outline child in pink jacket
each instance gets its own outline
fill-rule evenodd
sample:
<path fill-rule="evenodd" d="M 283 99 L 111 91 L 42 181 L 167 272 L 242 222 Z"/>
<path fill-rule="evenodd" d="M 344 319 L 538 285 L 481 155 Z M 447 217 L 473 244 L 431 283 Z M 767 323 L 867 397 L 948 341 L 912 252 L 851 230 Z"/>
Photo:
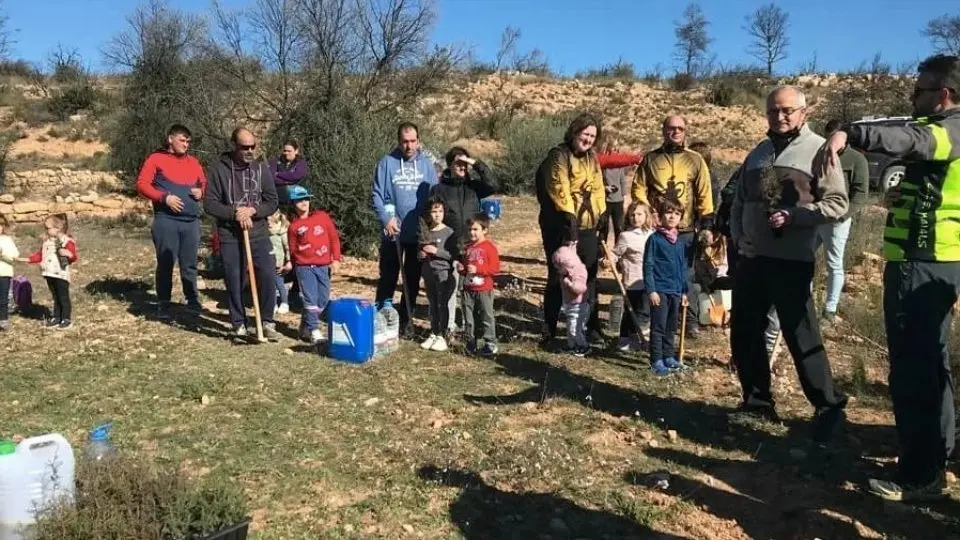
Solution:
<path fill-rule="evenodd" d="M 578 356 L 585 356 L 590 350 L 585 334 L 585 326 L 590 313 L 590 303 L 583 298 L 587 290 L 587 269 L 577 254 L 576 227 L 569 227 L 569 233 L 565 243 L 554 252 L 551 259 L 561 278 L 562 303 L 562 311 L 566 318 L 568 335 L 567 342 L 567 350 Z"/>

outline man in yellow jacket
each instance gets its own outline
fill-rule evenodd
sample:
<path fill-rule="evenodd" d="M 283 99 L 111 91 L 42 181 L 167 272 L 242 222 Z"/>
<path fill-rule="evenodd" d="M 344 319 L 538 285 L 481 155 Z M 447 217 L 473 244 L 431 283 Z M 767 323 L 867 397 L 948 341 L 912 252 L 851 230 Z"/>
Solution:
<path fill-rule="evenodd" d="M 714 211 L 710 173 L 702 156 L 686 147 L 686 123 L 683 117 L 671 114 L 662 123 L 663 143 L 659 148 L 646 154 L 638 167 L 631 191 L 631 199 L 645 202 L 655 207 L 660 198 L 668 197 L 679 200 L 684 207 L 684 214 L 679 227 L 679 239 L 686 247 L 687 263 L 693 267 L 696 224 L 705 229 L 711 229 Z M 697 302 L 691 301 L 688 308 L 687 323 L 687 336 L 693 338 L 698 334 Z"/>

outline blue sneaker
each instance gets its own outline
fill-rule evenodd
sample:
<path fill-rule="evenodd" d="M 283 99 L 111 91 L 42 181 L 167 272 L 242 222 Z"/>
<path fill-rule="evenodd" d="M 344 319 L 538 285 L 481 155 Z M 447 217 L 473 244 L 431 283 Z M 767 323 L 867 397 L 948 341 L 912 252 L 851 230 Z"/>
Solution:
<path fill-rule="evenodd" d="M 666 367 L 668 369 L 672 371 L 680 371 L 685 369 L 686 367 L 685 365 L 678 361 L 673 357 L 668 358 L 664 359 L 663 363 Z"/>
<path fill-rule="evenodd" d="M 663 360 L 657 360 L 651 365 L 651 369 L 655 375 L 660 376 L 666 376 L 670 374 L 670 370 L 666 366 Z"/>

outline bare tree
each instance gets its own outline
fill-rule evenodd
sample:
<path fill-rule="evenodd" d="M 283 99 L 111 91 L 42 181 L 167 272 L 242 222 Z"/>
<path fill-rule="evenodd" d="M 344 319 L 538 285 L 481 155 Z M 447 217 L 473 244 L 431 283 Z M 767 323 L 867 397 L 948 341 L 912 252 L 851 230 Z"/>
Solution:
<path fill-rule="evenodd" d="M 111 148 L 110 159 L 113 166 L 133 178 L 144 156 L 161 144 L 167 128 L 173 123 L 186 123 L 193 132 L 194 150 L 204 159 L 216 154 L 222 149 L 236 117 L 236 102 L 240 100 L 235 86 L 222 76 L 222 59 L 208 54 L 207 27 L 203 19 L 169 7 L 161 0 L 153 0 L 134 11 L 128 18 L 128 28 L 117 35 L 104 47 L 103 56 L 113 69 L 127 73 L 122 92 L 122 111 L 105 137 Z"/>
<path fill-rule="evenodd" d="M 683 65 L 685 75 L 696 77 L 702 67 L 711 40 L 708 35 L 707 30 L 709 23 L 706 19 L 701 8 L 698 3 L 690 3 L 683 12 L 683 20 L 675 23 L 675 34 L 676 38 L 675 51 L 675 58 Z"/>
<path fill-rule="evenodd" d="M 767 75 L 772 77 L 774 64 L 786 58 L 789 42 L 787 34 L 788 24 L 788 13 L 775 4 L 771 3 L 760 7 L 751 15 L 747 17 L 747 23 L 744 28 L 754 41 L 748 46 L 748 52 L 766 65 Z"/>
<path fill-rule="evenodd" d="M 929 21 L 923 31 L 923 34 L 929 38 L 937 52 L 955 55 L 960 55 L 960 14 L 951 16 L 952 15 L 945 14 Z"/>
<path fill-rule="evenodd" d="M 218 64 L 224 76 L 233 79 L 233 83 L 247 89 L 249 99 L 243 100 L 241 104 L 245 120 L 266 125 L 288 117 L 298 104 L 297 91 L 303 87 L 296 81 L 303 68 L 306 37 L 301 20 L 301 0 L 257 0 L 252 7 L 228 11 L 219 1 L 215 0 L 213 7 L 213 18 L 219 32 L 218 41 L 208 45 L 208 56 L 219 58 Z"/>
<path fill-rule="evenodd" d="M 9 26 L 9 17 L 4 9 L 3 0 L 0 0 L 0 59 L 6 59 L 10 54 L 14 41 L 12 35 L 12 30 Z"/>

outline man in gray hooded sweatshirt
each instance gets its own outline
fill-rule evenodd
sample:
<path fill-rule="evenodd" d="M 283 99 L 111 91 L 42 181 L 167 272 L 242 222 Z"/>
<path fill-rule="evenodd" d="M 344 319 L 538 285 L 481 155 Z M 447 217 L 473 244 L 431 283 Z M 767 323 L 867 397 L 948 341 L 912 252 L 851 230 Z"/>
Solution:
<path fill-rule="evenodd" d="M 278 196 L 274 180 L 267 163 L 254 158 L 257 141 L 253 133 L 244 128 L 238 128 L 230 135 L 235 149 L 222 155 L 209 168 L 207 173 L 208 185 L 204 200 L 204 211 L 216 218 L 225 275 L 225 283 L 229 299 L 228 306 L 235 336 L 242 339 L 248 335 L 247 322 L 242 296 L 246 262 L 243 243 L 243 230 L 249 231 L 253 262 L 258 288 L 259 305 L 261 309 L 264 337 L 272 341 L 280 339 L 273 320 L 276 296 L 275 283 L 276 268 L 266 219 L 278 209 Z"/>

